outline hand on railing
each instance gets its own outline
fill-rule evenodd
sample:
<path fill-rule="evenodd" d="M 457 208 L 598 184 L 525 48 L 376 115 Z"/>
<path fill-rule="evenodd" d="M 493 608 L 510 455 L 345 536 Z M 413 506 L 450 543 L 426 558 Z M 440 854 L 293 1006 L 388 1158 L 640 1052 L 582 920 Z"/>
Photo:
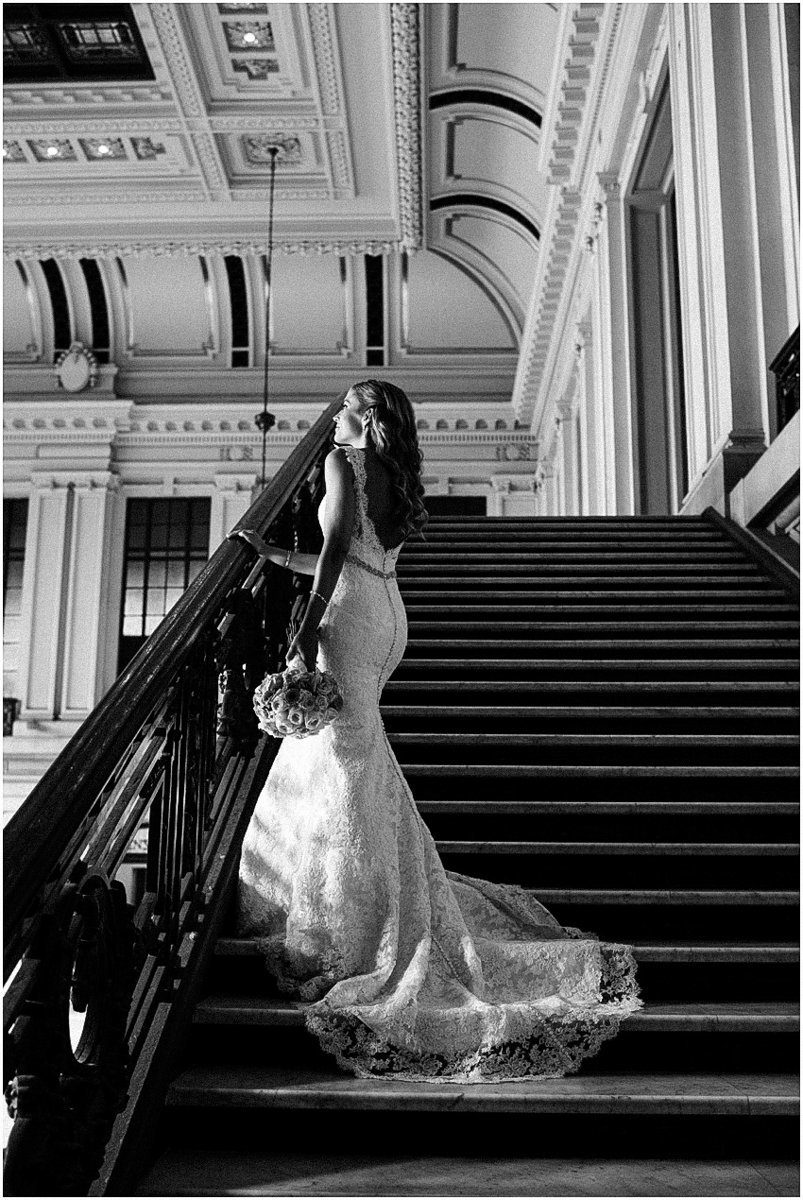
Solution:
<path fill-rule="evenodd" d="M 247 529 L 240 529 L 227 534 L 227 540 L 242 540 L 248 543 L 259 555 L 277 563 L 283 562 L 287 555 L 287 551 L 279 547 L 265 542 L 255 530 Z"/>

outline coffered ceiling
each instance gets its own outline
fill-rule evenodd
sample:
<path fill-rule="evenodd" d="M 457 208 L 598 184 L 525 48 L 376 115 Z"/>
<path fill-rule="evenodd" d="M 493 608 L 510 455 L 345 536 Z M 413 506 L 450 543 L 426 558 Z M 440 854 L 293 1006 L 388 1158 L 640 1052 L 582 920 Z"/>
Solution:
<path fill-rule="evenodd" d="M 473 392 L 509 398 L 538 263 L 540 233 L 548 203 L 546 178 L 539 172 L 541 125 L 555 68 L 561 6 L 549 4 L 262 3 L 5 5 L 4 163 L 7 288 L 14 307 L 6 326 L 7 360 L 42 368 L 59 348 L 50 261 L 57 263 L 71 337 L 97 343 L 98 305 L 84 261 L 96 260 L 108 319 L 107 348 L 124 393 L 147 390 L 146 370 L 204 371 L 209 378 L 240 365 L 240 388 L 264 360 L 262 338 L 271 152 L 276 149 L 273 352 L 280 370 L 315 369 L 334 380 L 364 364 L 432 375 L 432 394 L 445 376 L 487 380 Z M 372 333 L 369 309 L 381 304 L 381 334 Z M 366 259 L 383 254 L 381 286 Z M 233 256 L 242 260 L 242 280 L 228 264 Z"/>

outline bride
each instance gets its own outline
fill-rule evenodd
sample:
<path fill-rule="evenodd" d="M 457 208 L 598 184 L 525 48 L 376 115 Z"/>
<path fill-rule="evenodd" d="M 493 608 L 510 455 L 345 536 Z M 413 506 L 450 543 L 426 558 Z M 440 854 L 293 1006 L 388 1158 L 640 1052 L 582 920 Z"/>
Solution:
<path fill-rule="evenodd" d="M 242 849 L 238 897 L 238 933 L 258 937 L 270 972 L 283 992 L 307 1001 L 306 1025 L 343 1068 L 361 1077 L 467 1083 L 565 1075 L 616 1033 L 621 1020 L 641 1006 L 631 950 L 562 925 L 527 891 L 446 871 L 385 734 L 379 708 L 382 689 L 404 654 L 408 627 L 394 569 L 403 541 L 426 524 L 414 411 L 405 393 L 392 384 L 370 380 L 351 387 L 335 420 L 335 447 L 325 459 L 326 494 L 317 513 L 325 541 L 319 555 L 292 553 L 266 544 L 253 530 L 238 531 L 257 551 L 282 566 L 315 576 L 308 609 L 286 657 L 332 672 L 345 699 L 339 718 L 314 737 L 283 739 L 248 828 Z"/>

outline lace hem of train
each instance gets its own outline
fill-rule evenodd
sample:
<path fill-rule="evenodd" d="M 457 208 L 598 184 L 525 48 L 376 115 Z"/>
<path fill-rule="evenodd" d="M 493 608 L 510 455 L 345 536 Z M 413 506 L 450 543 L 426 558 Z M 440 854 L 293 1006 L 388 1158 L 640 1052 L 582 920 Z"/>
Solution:
<path fill-rule="evenodd" d="M 576 1011 L 559 1015 L 532 1011 L 528 1031 L 513 1040 L 502 1039 L 469 1052 L 433 1053 L 420 1044 L 402 1046 L 376 1034 L 349 1008 L 327 1009 L 325 999 L 305 1014 L 305 1024 L 327 1053 L 333 1055 L 340 1067 L 362 1079 L 381 1078 L 400 1081 L 462 1084 L 514 1082 L 529 1078 L 558 1078 L 577 1072 L 584 1059 L 596 1055 L 604 1043 L 617 1035 L 622 1021 L 643 1006 L 636 980 L 636 964 L 629 946 L 605 944 L 598 1006 L 586 1012 Z"/>

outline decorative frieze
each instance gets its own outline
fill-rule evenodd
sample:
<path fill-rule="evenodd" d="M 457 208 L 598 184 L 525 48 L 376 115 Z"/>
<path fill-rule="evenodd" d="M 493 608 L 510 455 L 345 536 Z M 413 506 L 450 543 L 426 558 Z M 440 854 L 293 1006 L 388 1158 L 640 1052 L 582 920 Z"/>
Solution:
<path fill-rule="evenodd" d="M 423 233 L 422 194 L 421 82 L 420 45 L 420 13 L 418 4 L 395 3 L 390 6 L 393 60 L 394 115 L 396 137 L 401 243 L 406 250 L 413 251 L 421 247 Z"/>

